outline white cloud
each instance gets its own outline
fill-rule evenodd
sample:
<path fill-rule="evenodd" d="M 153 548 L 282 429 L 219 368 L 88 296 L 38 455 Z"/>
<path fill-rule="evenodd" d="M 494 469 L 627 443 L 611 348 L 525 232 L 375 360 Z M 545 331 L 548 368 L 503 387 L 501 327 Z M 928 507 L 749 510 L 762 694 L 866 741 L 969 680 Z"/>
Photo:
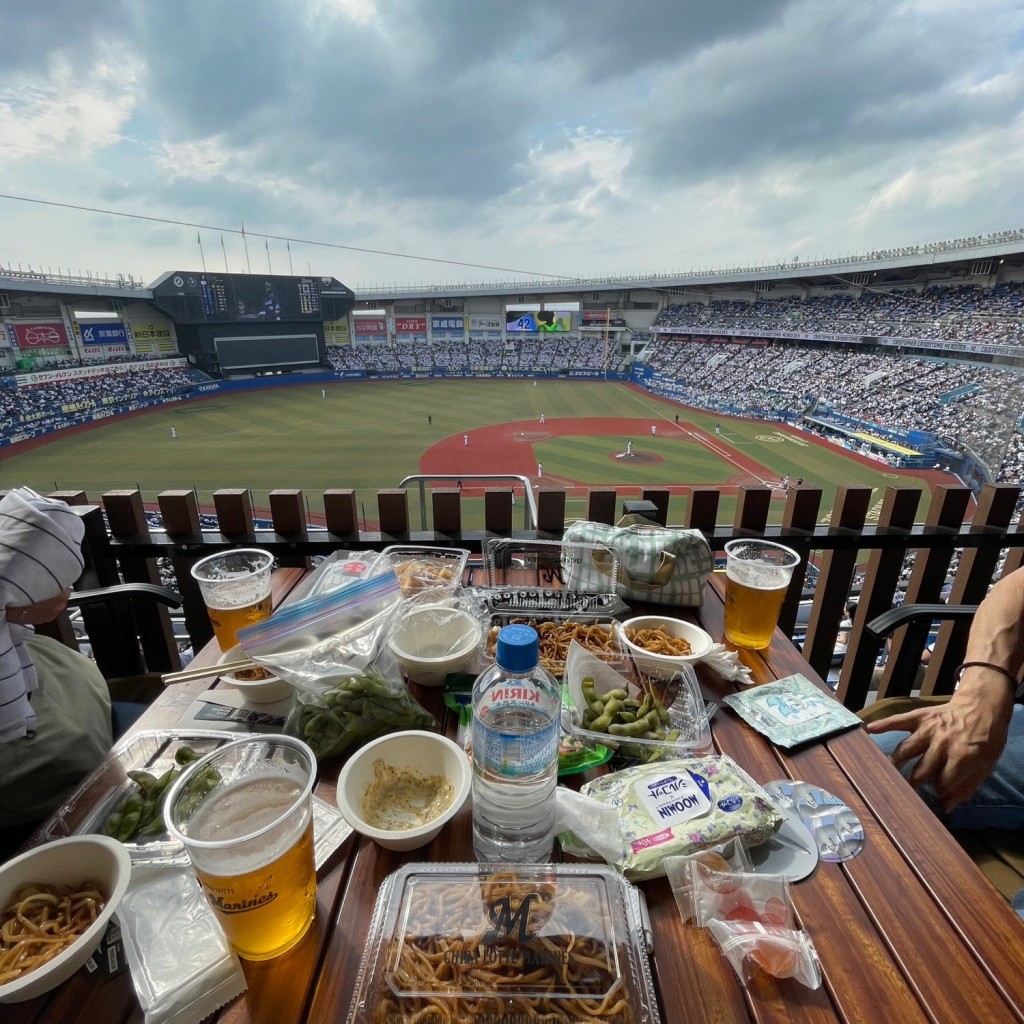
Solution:
<path fill-rule="evenodd" d="M 135 86 L 140 65 L 124 53 L 95 63 L 88 74 L 77 73 L 70 63 L 62 57 L 55 56 L 45 77 L 0 90 L 0 136 L 4 141 L 0 149 L 0 167 L 17 161 L 42 160 L 81 161 L 120 141 L 123 129 L 133 114 Z"/>

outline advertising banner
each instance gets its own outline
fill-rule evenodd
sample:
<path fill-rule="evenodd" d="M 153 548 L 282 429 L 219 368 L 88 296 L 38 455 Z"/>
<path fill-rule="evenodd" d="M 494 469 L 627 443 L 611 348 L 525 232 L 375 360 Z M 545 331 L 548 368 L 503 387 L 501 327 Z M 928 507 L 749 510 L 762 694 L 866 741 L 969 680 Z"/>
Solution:
<path fill-rule="evenodd" d="M 354 320 L 355 334 L 360 336 L 365 335 L 381 335 L 387 333 L 387 327 L 385 319 L 379 318 L 369 318 L 356 316 Z"/>
<path fill-rule="evenodd" d="M 125 326 L 121 321 L 79 324 L 79 332 L 84 346 L 128 345 L 128 339 Z"/>
<path fill-rule="evenodd" d="M 437 332 L 450 331 L 463 332 L 465 325 L 465 319 L 462 315 L 456 316 L 436 316 L 431 316 L 431 332 Z"/>
<path fill-rule="evenodd" d="M 334 321 L 325 321 L 323 325 L 325 340 L 326 345 L 347 345 L 351 344 L 351 334 L 348 319 L 342 319 Z"/>
<path fill-rule="evenodd" d="M 492 315 L 470 315 L 469 320 L 469 330 L 500 331 L 505 324 L 500 314 L 494 314 Z"/>
<path fill-rule="evenodd" d="M 624 320 L 614 311 L 592 310 L 584 310 L 581 315 L 583 324 L 589 327 L 600 326 L 607 324 L 611 326 L 621 327 L 625 325 Z"/>
<path fill-rule="evenodd" d="M 127 324 L 132 336 L 136 342 L 169 342 L 173 343 L 174 337 L 170 323 L 160 322 L 133 322 Z"/>
<path fill-rule="evenodd" d="M 130 373 L 150 369 L 172 369 L 183 368 L 188 365 L 185 359 L 167 360 L 141 361 L 122 364 L 112 364 L 103 366 L 71 367 L 55 370 L 43 371 L 15 375 L 18 387 L 68 380 L 85 379 L 91 377 Z"/>
<path fill-rule="evenodd" d="M 405 334 L 425 334 L 427 329 L 426 317 L 395 317 L 395 329 L 396 333 Z"/>
<path fill-rule="evenodd" d="M 49 323 L 17 324 L 12 325 L 19 349 L 45 348 L 66 348 L 69 344 L 67 332 L 62 322 L 47 322 Z"/>
<path fill-rule="evenodd" d="M 90 346 L 83 346 L 83 354 L 88 357 L 99 357 L 128 356 L 132 354 L 129 346 L 122 345 L 105 344 L 101 346 L 94 345 Z"/>

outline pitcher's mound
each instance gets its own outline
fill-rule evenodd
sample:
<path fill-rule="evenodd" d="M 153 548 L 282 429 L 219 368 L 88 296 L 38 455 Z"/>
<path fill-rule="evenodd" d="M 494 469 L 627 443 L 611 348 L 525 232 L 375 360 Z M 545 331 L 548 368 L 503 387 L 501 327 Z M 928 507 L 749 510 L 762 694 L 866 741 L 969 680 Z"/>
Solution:
<path fill-rule="evenodd" d="M 621 465 L 650 465 L 664 462 L 663 457 L 652 453 L 634 451 L 629 454 L 622 452 L 610 453 L 608 459 Z"/>

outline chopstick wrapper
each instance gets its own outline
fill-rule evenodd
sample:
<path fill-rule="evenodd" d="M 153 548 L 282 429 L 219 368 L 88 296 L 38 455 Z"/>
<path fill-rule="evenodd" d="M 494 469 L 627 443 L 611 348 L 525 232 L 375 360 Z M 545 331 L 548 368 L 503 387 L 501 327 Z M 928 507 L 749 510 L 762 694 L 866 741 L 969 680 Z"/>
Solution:
<path fill-rule="evenodd" d="M 239 959 L 230 946 L 190 867 L 180 865 L 147 867 L 135 865 L 131 885 L 117 912 L 135 990 L 148 1024 L 196 1024 L 247 989 L 246 981 Z"/>

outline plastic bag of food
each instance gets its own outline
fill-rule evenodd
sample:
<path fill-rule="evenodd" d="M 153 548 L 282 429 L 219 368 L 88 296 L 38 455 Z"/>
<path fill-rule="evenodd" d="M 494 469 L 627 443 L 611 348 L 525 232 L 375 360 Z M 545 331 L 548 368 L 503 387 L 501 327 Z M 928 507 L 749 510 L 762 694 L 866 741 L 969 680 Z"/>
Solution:
<path fill-rule="evenodd" d="M 358 674 L 383 661 L 382 671 L 389 676 L 393 667 L 387 663 L 388 653 L 382 642 L 391 620 L 402 603 L 402 594 L 398 579 L 393 572 L 385 572 L 337 590 L 286 605 L 268 619 L 239 631 L 239 641 L 246 655 L 299 689 L 313 695 L 329 690 L 341 679 Z"/>
<path fill-rule="evenodd" d="M 793 978 L 808 988 L 815 989 L 821 985 L 822 978 L 818 956 L 811 940 L 803 931 L 785 926 L 740 920 L 716 920 L 709 921 L 708 928 L 740 980 L 746 985 L 760 970 L 777 978 Z"/>
<path fill-rule="evenodd" d="M 707 927 L 712 920 L 752 922 L 790 928 L 796 927 L 787 880 L 783 875 L 766 875 L 721 869 L 720 865 L 696 858 L 691 858 L 687 868 L 694 919 L 698 926 Z"/>
<path fill-rule="evenodd" d="M 285 732 L 306 742 L 319 760 L 341 755 L 379 737 L 395 731 L 438 728 L 437 721 L 412 698 L 399 675 L 383 675 L 370 669 L 356 674 L 333 677 L 330 686 L 314 696 L 300 690 L 285 725 Z"/>
<path fill-rule="evenodd" d="M 694 890 L 691 873 L 693 864 L 700 865 L 701 883 L 713 884 L 716 877 L 727 875 L 733 872 L 749 873 L 751 866 L 750 859 L 741 843 L 735 839 L 717 847 L 692 854 L 667 857 L 664 861 L 665 872 L 674 895 L 683 922 L 687 923 L 695 919 Z"/>

